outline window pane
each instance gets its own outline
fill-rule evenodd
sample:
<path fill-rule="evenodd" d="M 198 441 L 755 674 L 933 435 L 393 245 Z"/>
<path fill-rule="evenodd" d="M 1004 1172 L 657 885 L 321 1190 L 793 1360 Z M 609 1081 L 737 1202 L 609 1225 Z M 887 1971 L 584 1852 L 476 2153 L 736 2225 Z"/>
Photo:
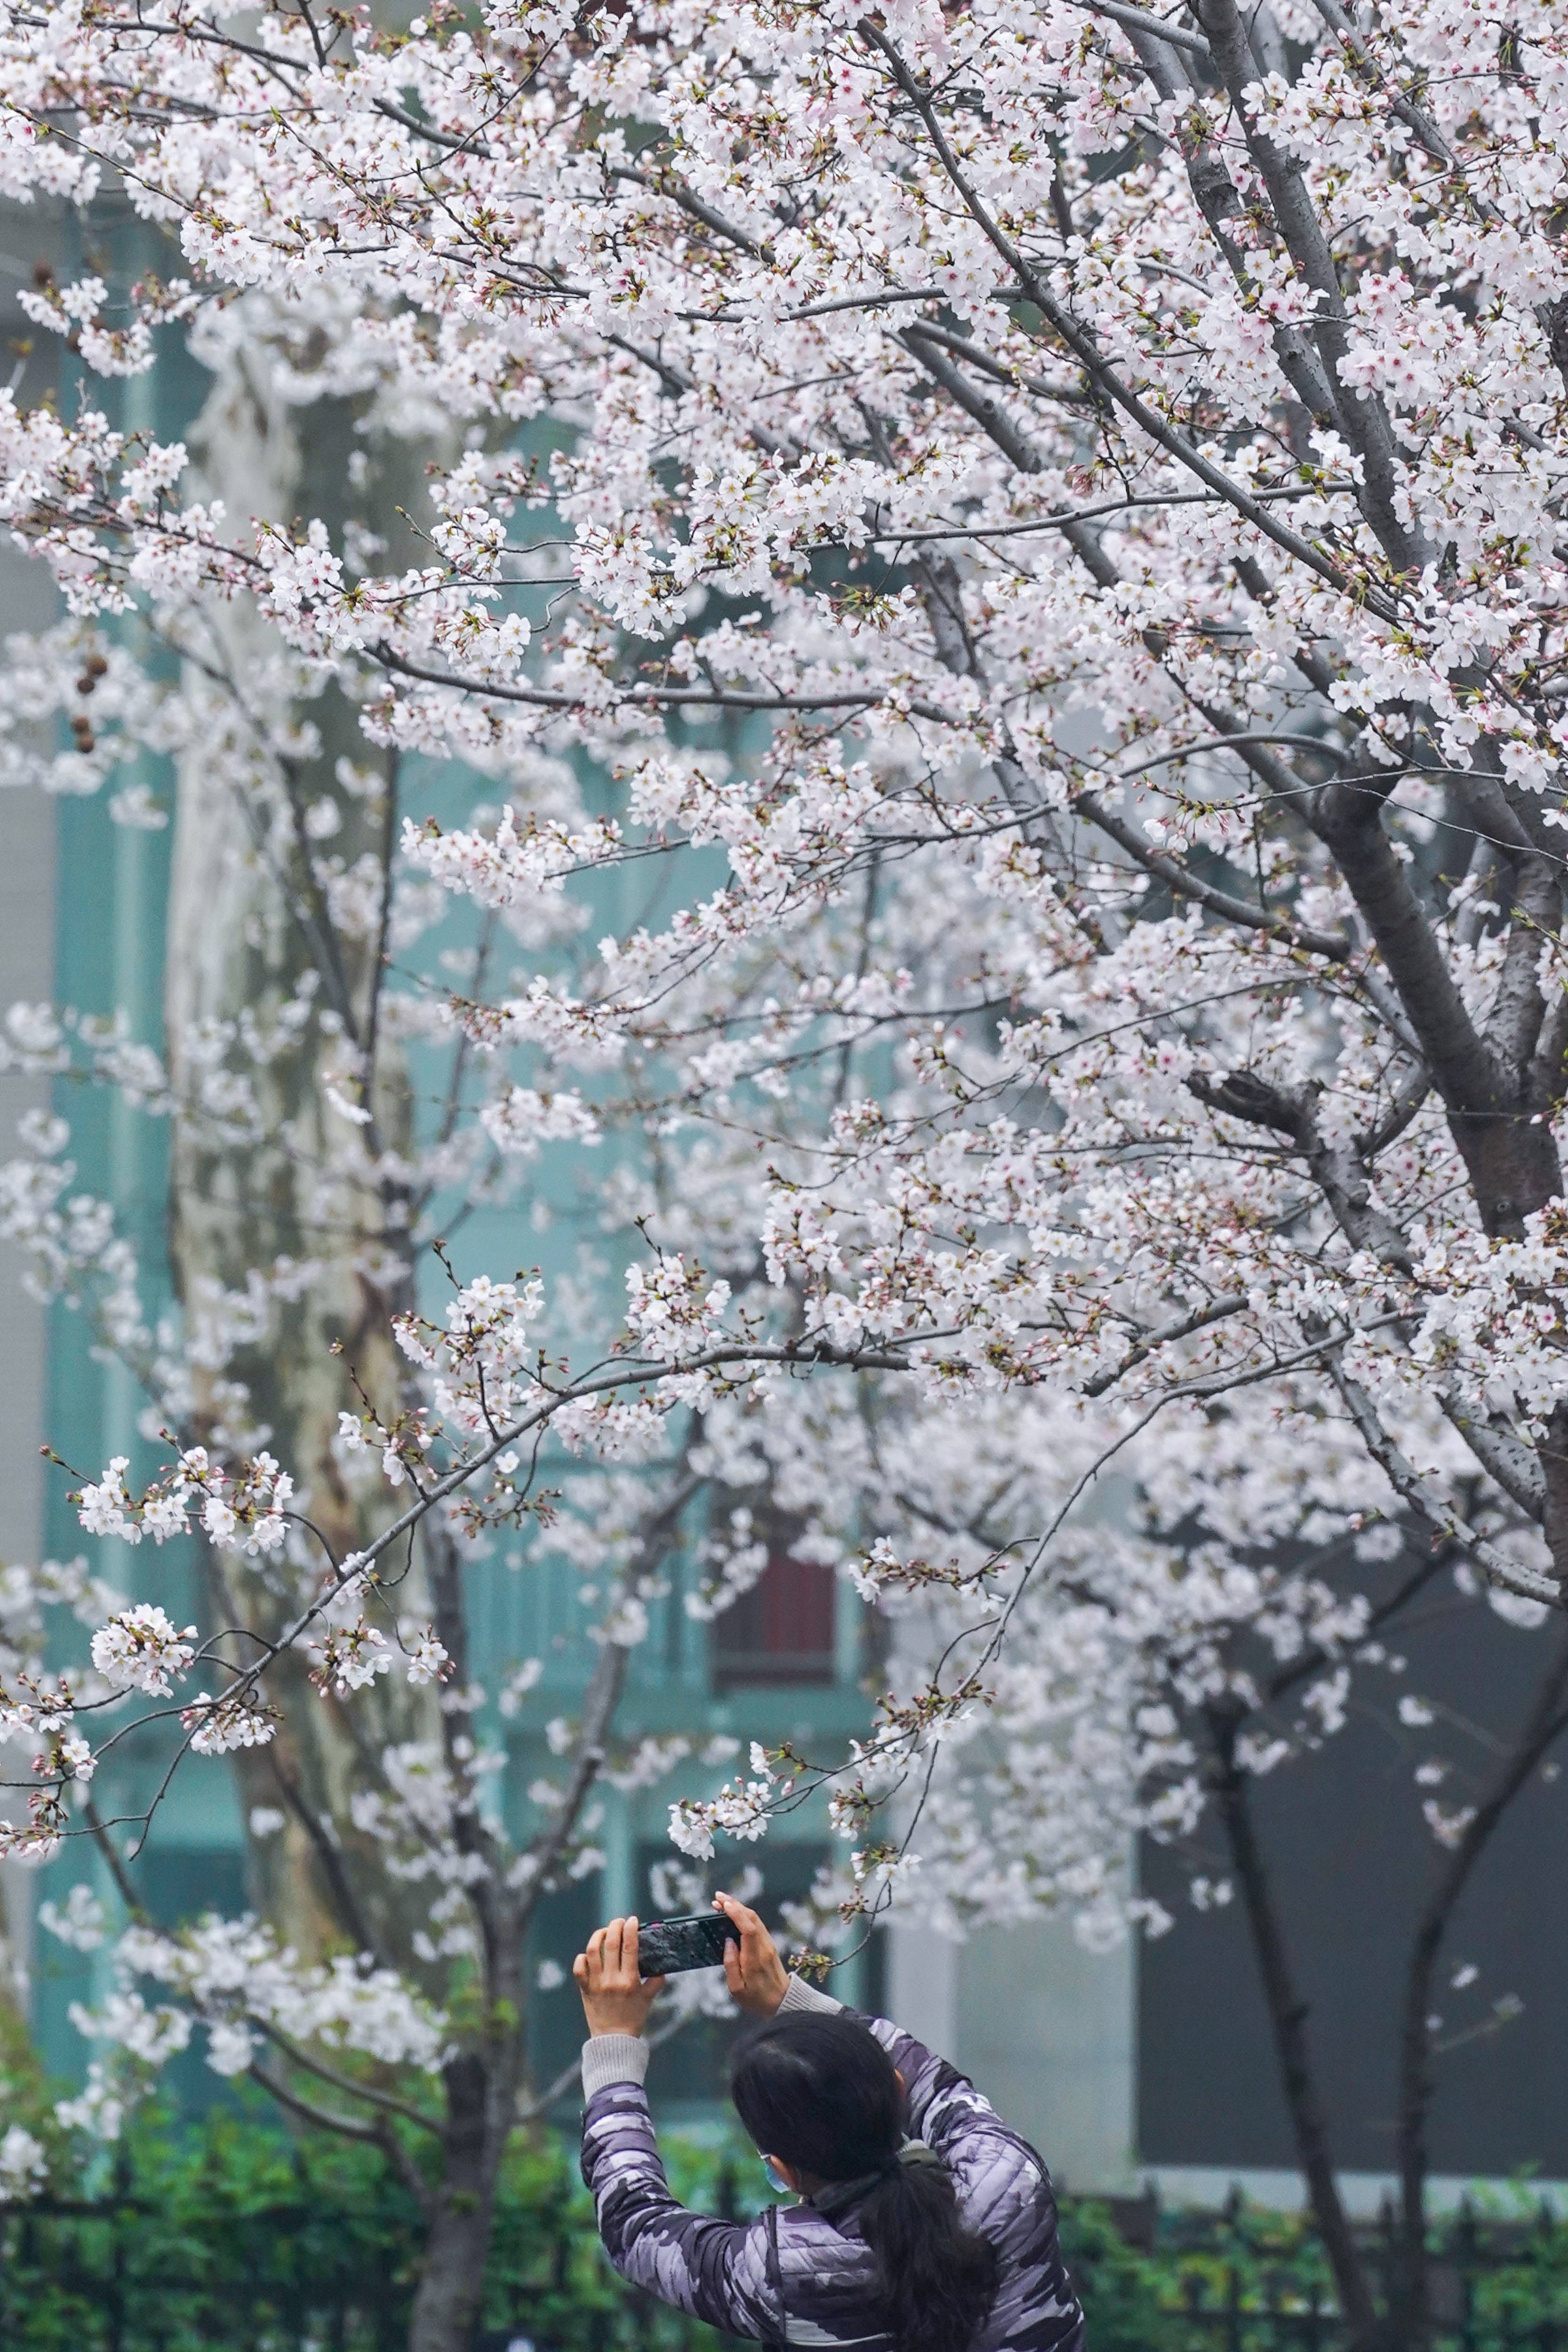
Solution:
<path fill-rule="evenodd" d="M 835 1622 L 836 1577 L 832 1568 L 775 1551 L 759 1580 L 714 1622 L 713 1662 L 714 1685 L 721 1689 L 755 1683 L 831 1684 L 835 1678 Z"/>

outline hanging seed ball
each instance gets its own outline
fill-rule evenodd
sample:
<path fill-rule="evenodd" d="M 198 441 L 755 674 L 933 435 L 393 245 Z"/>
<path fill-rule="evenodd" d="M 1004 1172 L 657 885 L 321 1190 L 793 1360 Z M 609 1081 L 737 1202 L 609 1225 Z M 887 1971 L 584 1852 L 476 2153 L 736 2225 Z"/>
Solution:
<path fill-rule="evenodd" d="M 95 681 L 106 674 L 109 665 L 106 656 L 95 648 L 84 657 L 82 675 Z"/>
<path fill-rule="evenodd" d="M 78 750 L 83 752 L 89 751 L 93 747 L 95 740 L 91 723 L 84 714 L 79 713 L 72 716 L 71 726 Z"/>
<path fill-rule="evenodd" d="M 75 690 L 79 697 L 89 697 L 96 690 L 97 677 L 85 667 L 75 682 Z"/>

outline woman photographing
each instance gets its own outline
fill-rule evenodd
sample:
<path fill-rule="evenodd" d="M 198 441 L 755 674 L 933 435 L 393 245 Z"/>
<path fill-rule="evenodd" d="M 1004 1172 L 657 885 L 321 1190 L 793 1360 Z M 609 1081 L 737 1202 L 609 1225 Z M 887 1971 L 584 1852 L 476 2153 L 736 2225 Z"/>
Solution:
<path fill-rule="evenodd" d="M 773 2346 L 857 2347 L 858 2352 L 1082 2352 L 1084 2319 L 1059 2253 L 1052 2186 L 1043 2162 L 957 2071 L 886 2020 L 862 2018 L 787 1973 L 757 1913 L 722 1895 L 714 1899 L 740 1935 L 723 1952 L 727 1984 L 739 2007 L 763 2023 L 739 2046 L 731 2067 L 731 2099 L 775 2186 L 799 2199 L 745 2225 L 699 2216 L 670 2194 L 643 2087 L 649 2051 L 642 2031 L 663 1980 L 639 1978 L 636 1917 L 598 1929 L 574 1965 L 590 2034 L 584 2049 L 584 2170 L 609 2260 L 626 2278 L 720 2329 Z"/>

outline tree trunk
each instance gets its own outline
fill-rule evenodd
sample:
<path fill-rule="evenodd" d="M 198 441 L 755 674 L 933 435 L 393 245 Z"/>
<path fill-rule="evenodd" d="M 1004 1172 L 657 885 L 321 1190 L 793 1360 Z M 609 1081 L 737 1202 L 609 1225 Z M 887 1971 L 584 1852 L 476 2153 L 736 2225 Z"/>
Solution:
<path fill-rule="evenodd" d="M 517 2038 L 513 2034 L 481 2051 L 462 2053 L 445 2071 L 447 2116 L 442 2140 L 442 2180 L 430 2219 L 425 2255 L 411 2318 L 408 2352 L 468 2352 L 479 2316 L 500 2172 L 513 2123 L 519 2079 Z"/>
<path fill-rule="evenodd" d="M 1215 1760 L 1215 1792 L 1259 1967 L 1285 2096 L 1314 2219 L 1334 2276 L 1352 2352 L 1371 2352 L 1380 2334 L 1370 2280 L 1340 2197 L 1307 2032 L 1308 2006 L 1296 1985 L 1248 1801 L 1247 1775 L 1239 1769 L 1234 1753 L 1242 1714 L 1215 1707 L 1208 1713 Z"/>
<path fill-rule="evenodd" d="M 220 610 L 213 629 L 232 684 L 215 712 L 213 747 L 181 758 L 165 987 L 169 1062 L 180 1106 L 172 1139 L 170 1256 L 195 1370 L 187 1416 L 195 1436 L 221 1449 L 266 1443 L 295 1479 L 298 1499 L 338 1559 L 361 1547 L 387 1511 L 379 1480 L 359 1493 L 347 1484 L 333 1448 L 340 1411 L 358 1409 L 350 1368 L 385 1413 L 396 1411 L 401 1373 L 388 1318 L 411 1294 L 410 1237 L 378 1182 L 373 1151 L 406 1146 L 411 1130 L 407 1084 L 384 1050 L 363 1082 L 374 1128 L 361 1131 L 326 1099 L 328 1078 L 354 1094 L 353 1035 L 363 1035 L 381 963 L 377 933 L 335 921 L 313 877 L 305 813 L 331 807 L 339 827 L 327 845 L 348 866 L 384 853 L 392 814 L 363 774 L 368 751 L 353 707 L 334 691 L 310 708 L 320 744 L 289 751 L 300 715 L 275 673 L 279 640 L 243 602 Z M 344 1707 L 308 1687 L 305 1660 L 289 1656 L 268 1676 L 285 1717 L 274 1744 L 234 1758 L 245 1806 L 286 1813 L 283 1832 L 248 1843 L 251 1900 L 302 1956 L 391 1937 L 386 1879 L 369 1844 L 361 1854 L 346 1802 L 365 1756 L 395 1740 L 439 1738 L 436 1697 L 391 1673 Z M 241 526 L 250 513 L 343 513 L 353 444 L 350 404 L 323 400 L 306 413 L 277 396 L 262 346 L 250 342 L 223 368 L 195 434 L 207 486 Z M 326 1550 L 301 1533 L 280 1575 L 228 1556 L 205 1559 L 212 1607 L 219 1621 L 272 1635 L 328 1565 Z M 216 1333 L 253 1273 L 289 1262 L 314 1269 L 295 1296 L 275 1297 L 240 1343 L 202 1344 L 204 1322 Z M 270 730 L 273 748 L 254 760 L 255 784 L 237 782 L 237 756 L 218 740 L 226 725 L 236 745 Z M 426 1615 L 418 1566 L 399 1591 L 399 1607 Z M 254 1103 L 233 1108 L 234 1090 L 248 1078 Z M 360 773 L 353 790 L 337 774 L 345 760 Z"/>
<path fill-rule="evenodd" d="M 1398 2136 L 1401 2206 L 1398 2263 L 1389 2336 L 1399 2352 L 1424 2352 L 1431 2335 L 1426 2236 L 1425 2188 L 1428 2167 L 1427 2124 L 1434 2089 L 1432 2037 L 1428 2027 L 1436 1960 L 1453 1913 L 1478 1861 L 1500 1819 L 1564 1727 L 1564 1695 L 1568 1690 L 1568 1644 L 1562 1642 L 1540 1685 L 1520 1741 L 1500 1769 L 1437 1880 L 1417 1926 L 1408 1963 L 1401 2047 Z"/>
<path fill-rule="evenodd" d="M 0 1861 L 0 2027 L 13 2023 L 21 2031 L 27 2012 L 32 1920 L 30 1875 L 19 1863 Z"/>

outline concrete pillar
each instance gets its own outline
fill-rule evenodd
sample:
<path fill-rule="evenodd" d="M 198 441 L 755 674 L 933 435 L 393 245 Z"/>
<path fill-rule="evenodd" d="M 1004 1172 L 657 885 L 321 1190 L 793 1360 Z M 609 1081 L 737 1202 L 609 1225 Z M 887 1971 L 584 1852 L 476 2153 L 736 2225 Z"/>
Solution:
<path fill-rule="evenodd" d="M 958 2038 L 958 1968 L 961 1947 L 914 1924 L 900 1924 L 888 1928 L 887 2000 L 889 2017 L 932 2051 L 955 2059 Z"/>
<path fill-rule="evenodd" d="M 1090 1954 L 1077 1941 L 1067 1920 L 1051 1919 L 1012 1929 L 993 1929 L 974 1936 L 958 1951 L 956 2061 L 1003 2115 L 1039 2149 L 1058 2185 L 1078 2191 L 1121 2192 L 1134 2188 L 1136 2156 L 1136 1955 L 1131 1938 L 1108 1954 Z"/>
<path fill-rule="evenodd" d="M 1131 1940 L 1109 1955 L 1090 1955 L 1077 1942 L 1067 1921 L 1047 1920 L 1017 1928 L 981 1930 L 960 1946 L 910 1923 L 889 1930 L 887 2008 L 892 2019 L 969 2075 L 1005 2118 L 1040 2150 L 1058 2184 L 1077 2191 L 1125 2192 L 1136 2187 L 1136 1956 Z"/>

